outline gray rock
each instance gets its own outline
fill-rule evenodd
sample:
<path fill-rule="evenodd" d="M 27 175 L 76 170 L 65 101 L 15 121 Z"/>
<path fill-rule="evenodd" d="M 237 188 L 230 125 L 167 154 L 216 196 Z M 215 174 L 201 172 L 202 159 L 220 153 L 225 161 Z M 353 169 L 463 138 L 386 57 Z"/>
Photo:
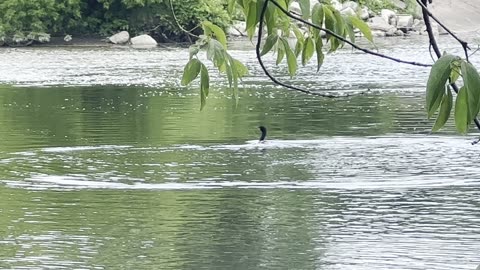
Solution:
<path fill-rule="evenodd" d="M 374 17 L 369 19 L 371 20 L 367 23 L 372 30 L 377 30 L 385 32 L 391 31 L 392 29 L 396 30 L 397 29 L 393 26 L 389 24 L 381 17 Z"/>
<path fill-rule="evenodd" d="M 385 31 L 377 30 L 372 30 L 372 35 L 375 37 L 384 37 L 386 36 L 386 32 Z"/>
<path fill-rule="evenodd" d="M 347 1 L 342 4 L 342 9 L 350 8 L 355 11 L 359 9 L 359 4 L 357 2 L 351 1 Z"/>
<path fill-rule="evenodd" d="M 339 12 L 343 15 L 357 16 L 356 15 L 356 14 L 355 10 L 350 7 L 347 7 L 343 9 Z"/>
<path fill-rule="evenodd" d="M 401 29 L 405 32 L 410 30 L 412 29 L 414 24 L 414 20 L 412 15 L 398 15 L 397 18 L 397 28 Z"/>
<path fill-rule="evenodd" d="M 391 3 L 397 8 L 401 10 L 404 10 L 406 8 L 406 4 L 402 1 L 398 0 L 390 0 Z"/>
<path fill-rule="evenodd" d="M 142 34 L 144 35 L 141 35 L 134 37 L 130 40 L 132 45 L 134 46 L 141 47 L 153 47 L 157 46 L 157 42 L 150 36 L 146 34 Z"/>
<path fill-rule="evenodd" d="M 370 18 L 370 14 L 368 8 L 369 7 L 362 7 L 358 14 L 361 19 L 366 21 L 367 20 Z"/>
<path fill-rule="evenodd" d="M 385 33 L 387 37 L 396 36 L 397 29 L 396 28 L 392 28 L 387 31 Z"/>
<path fill-rule="evenodd" d="M 423 20 L 415 19 L 414 20 L 412 27 L 413 30 L 420 32 L 425 30 L 425 24 Z"/>
<path fill-rule="evenodd" d="M 403 31 L 399 29 L 400 30 L 396 30 L 395 32 L 395 36 L 404 36 L 405 35 L 404 31 Z"/>
<path fill-rule="evenodd" d="M 125 44 L 129 41 L 130 37 L 128 32 L 126 31 L 122 31 L 109 37 L 108 40 L 109 41 L 112 43 L 117 44 Z"/>
<path fill-rule="evenodd" d="M 384 21 L 388 22 L 388 24 L 395 26 L 397 21 L 396 14 L 394 11 L 387 9 L 382 9 L 381 12 L 381 16 L 384 20 Z"/>
<path fill-rule="evenodd" d="M 340 10 L 342 10 L 343 6 L 338 0 L 331 0 L 331 3 L 335 9 Z"/>

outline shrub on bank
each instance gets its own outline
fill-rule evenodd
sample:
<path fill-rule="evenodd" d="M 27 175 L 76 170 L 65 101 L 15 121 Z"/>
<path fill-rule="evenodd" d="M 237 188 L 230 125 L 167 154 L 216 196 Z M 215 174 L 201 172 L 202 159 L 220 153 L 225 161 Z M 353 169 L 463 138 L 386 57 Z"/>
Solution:
<path fill-rule="evenodd" d="M 199 24 L 206 19 L 222 27 L 227 27 L 230 22 L 230 17 L 226 11 L 226 0 L 105 0 L 101 1 L 93 0 L 37 0 L 33 1 L 21 0 L 2 0 L 0 4 L 0 31 L 0 43 L 4 42 L 8 44 L 20 44 L 34 41 L 43 42 L 48 35 L 62 35 L 67 33 L 77 35 L 107 35 L 120 30 L 127 30 L 133 34 L 148 33 L 163 41 L 173 40 L 182 41 L 187 39 L 187 35 L 182 29 L 188 30 L 194 33 L 200 33 Z M 172 7 L 175 13 L 173 17 Z"/>

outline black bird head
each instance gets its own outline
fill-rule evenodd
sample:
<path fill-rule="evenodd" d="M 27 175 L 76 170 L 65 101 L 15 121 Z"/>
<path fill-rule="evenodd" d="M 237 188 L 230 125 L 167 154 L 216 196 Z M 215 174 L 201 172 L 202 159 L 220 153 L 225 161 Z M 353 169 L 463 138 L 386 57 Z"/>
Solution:
<path fill-rule="evenodd" d="M 259 128 L 261 132 L 262 133 L 260 138 L 259 141 L 262 142 L 264 141 L 267 134 L 267 129 L 263 126 L 259 126 Z"/>

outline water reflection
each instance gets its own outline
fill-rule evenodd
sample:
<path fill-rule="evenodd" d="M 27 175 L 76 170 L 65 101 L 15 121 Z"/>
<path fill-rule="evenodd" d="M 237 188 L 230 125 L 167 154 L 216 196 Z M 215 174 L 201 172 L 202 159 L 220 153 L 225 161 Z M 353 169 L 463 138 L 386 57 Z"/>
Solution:
<path fill-rule="evenodd" d="M 257 189 L 230 189 L 199 191 L 167 191 L 161 192 L 143 191 L 120 193 L 114 191 L 40 192 L 28 192 L 22 189 L 1 190 L 3 215 L 0 224 L 7 230 L 3 234 L 0 256 L 6 267 L 24 267 L 111 268 L 132 267 L 146 269 L 159 267 L 173 269 L 255 269 L 259 268 L 318 269 L 370 269 L 374 267 L 421 269 L 447 269 L 455 265 L 459 269 L 471 269 L 478 255 L 479 241 L 478 233 L 480 217 L 477 212 L 479 202 L 469 188 L 435 188 L 426 190 L 380 190 L 324 192 L 318 189 L 307 190 Z"/>

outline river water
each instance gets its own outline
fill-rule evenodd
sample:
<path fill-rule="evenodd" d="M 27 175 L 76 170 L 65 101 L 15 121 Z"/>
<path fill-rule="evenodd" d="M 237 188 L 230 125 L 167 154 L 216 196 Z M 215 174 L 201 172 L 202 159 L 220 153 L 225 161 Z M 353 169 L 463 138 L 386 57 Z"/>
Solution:
<path fill-rule="evenodd" d="M 427 120 L 424 108 L 424 90 L 429 68 L 414 67 L 371 57 L 346 49 L 331 55 L 320 72 L 316 74 L 314 63 L 301 69 L 298 77 L 292 80 L 284 75 L 285 66 L 273 67 L 271 57 L 266 59 L 269 68 L 282 79 L 311 90 L 342 94 L 372 90 L 366 94 L 337 99 L 314 97 L 273 86 L 263 75 L 257 64 L 251 44 L 232 43 L 232 54 L 247 64 L 252 72 L 242 84 L 237 105 L 223 79 L 212 71 L 213 87 L 205 109 L 201 112 L 197 85 L 179 87 L 182 67 L 188 59 L 188 50 L 181 48 L 161 47 L 151 51 L 119 47 L 61 47 L 5 48 L 0 51 L 0 132 L 0 269 L 358 269 L 475 269 L 480 262 L 480 188 L 479 145 L 472 146 L 475 130 L 468 136 L 457 136 L 451 123 L 439 133 L 429 134 L 433 120 Z M 432 63 L 423 38 L 378 41 L 381 52 L 413 61 Z M 259 124 L 269 128 L 267 144 L 257 144 Z M 447 49 L 454 49 L 455 43 L 446 41 Z"/>

